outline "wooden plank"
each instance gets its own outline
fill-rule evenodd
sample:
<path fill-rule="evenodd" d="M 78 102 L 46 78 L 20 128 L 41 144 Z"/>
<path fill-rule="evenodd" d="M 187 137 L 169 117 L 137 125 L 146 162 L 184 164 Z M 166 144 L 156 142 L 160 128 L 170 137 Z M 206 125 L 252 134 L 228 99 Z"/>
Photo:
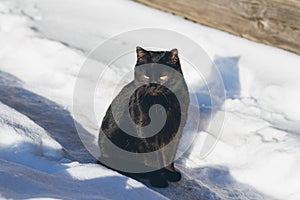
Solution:
<path fill-rule="evenodd" d="M 169 12 L 182 16 L 190 20 L 215 28 L 255 41 L 274 46 L 300 54 L 300 0 L 135 0 L 135 1 Z"/>

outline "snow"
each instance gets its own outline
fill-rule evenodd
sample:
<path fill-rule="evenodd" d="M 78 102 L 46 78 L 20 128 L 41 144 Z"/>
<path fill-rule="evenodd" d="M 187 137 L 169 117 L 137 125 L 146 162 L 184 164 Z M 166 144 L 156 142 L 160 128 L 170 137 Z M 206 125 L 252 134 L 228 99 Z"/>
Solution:
<path fill-rule="evenodd" d="M 300 72 L 300 56 L 289 52 L 253 42 L 216 30 L 187 21 L 180 17 L 165 13 L 128 0 L 99 1 L 67 0 L 45 0 L 11 1 L 5 0 L 0 2 L 0 175 L 0 198 L 27 199 L 178 199 L 186 198 L 237 199 L 300 199 L 300 150 L 300 111 L 297 106 L 300 101 L 300 84 L 298 76 Z M 94 159 L 88 153 L 77 136 L 71 113 L 72 109 L 73 93 L 76 77 L 87 55 L 100 43 L 116 34 L 140 28 L 163 28 L 178 32 L 191 38 L 205 50 L 217 66 L 224 81 L 227 98 L 213 116 L 216 121 L 225 113 L 221 138 L 207 157 L 200 156 L 205 131 L 201 131 L 193 146 L 185 156 L 177 161 L 177 167 L 184 171 L 185 179 L 181 182 L 173 184 L 167 189 L 157 189 L 150 187 L 148 183 L 142 183 L 95 164 Z M 99 99 L 99 109 L 105 110 L 113 96 Z M 90 126 L 88 117 L 82 126 L 88 132 L 96 132 L 95 128 Z M 108 79 L 105 84 L 111 91 L 115 83 Z M 131 68 L 131 61 L 127 61 L 127 69 Z M 192 84 L 195 78 L 188 76 Z M 100 66 L 102 60 L 95 60 Z M 209 81 L 214 81 L 213 75 Z"/>

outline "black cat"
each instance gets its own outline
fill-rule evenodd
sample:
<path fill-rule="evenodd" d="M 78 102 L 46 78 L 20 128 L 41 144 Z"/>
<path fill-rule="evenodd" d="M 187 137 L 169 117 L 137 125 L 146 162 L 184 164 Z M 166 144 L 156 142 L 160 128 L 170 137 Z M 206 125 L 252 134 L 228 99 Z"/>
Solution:
<path fill-rule="evenodd" d="M 99 135 L 99 145 L 101 156 L 98 162 L 112 168 L 109 164 L 102 162 L 102 159 L 118 161 L 121 165 L 125 165 L 130 162 L 129 159 L 122 157 L 117 153 L 112 153 L 106 138 L 115 145 L 126 151 L 134 153 L 147 153 L 156 151 L 161 149 L 166 145 L 171 144 L 166 151 L 162 151 L 157 157 L 152 157 L 132 164 L 137 166 L 141 165 L 146 166 L 158 166 L 154 164 L 159 162 L 160 169 L 156 169 L 151 172 L 135 174 L 124 173 L 127 175 L 136 175 L 148 178 L 153 186 L 160 187 L 167 187 L 169 181 L 175 182 L 181 180 L 181 173 L 174 168 L 174 161 L 180 137 L 187 118 L 187 111 L 189 103 L 189 96 L 188 89 L 183 76 L 177 49 L 169 51 L 147 51 L 137 46 L 137 62 L 134 70 L 135 76 L 133 81 L 126 85 L 113 101 L 107 111 L 102 123 Z M 146 130 L 141 128 L 149 125 L 155 122 L 158 124 L 163 115 L 165 113 L 166 120 L 162 128 L 154 135 L 149 135 Z M 134 124 L 130 134 L 120 127 L 129 126 L 130 123 Z M 149 112 L 151 107 L 156 104 L 162 105 Z M 121 166 L 116 170 L 122 173 Z M 125 116 L 127 111 L 130 120 Z"/>

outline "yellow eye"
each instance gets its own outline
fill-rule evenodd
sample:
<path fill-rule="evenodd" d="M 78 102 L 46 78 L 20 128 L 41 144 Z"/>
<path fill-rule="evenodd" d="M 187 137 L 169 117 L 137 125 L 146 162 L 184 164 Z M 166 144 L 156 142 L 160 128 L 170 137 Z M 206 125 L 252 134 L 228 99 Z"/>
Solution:
<path fill-rule="evenodd" d="M 161 80 L 165 80 L 169 77 L 166 75 L 165 76 L 161 76 L 160 79 Z"/>
<path fill-rule="evenodd" d="M 149 79 L 149 77 L 145 75 L 143 76 L 145 79 Z"/>

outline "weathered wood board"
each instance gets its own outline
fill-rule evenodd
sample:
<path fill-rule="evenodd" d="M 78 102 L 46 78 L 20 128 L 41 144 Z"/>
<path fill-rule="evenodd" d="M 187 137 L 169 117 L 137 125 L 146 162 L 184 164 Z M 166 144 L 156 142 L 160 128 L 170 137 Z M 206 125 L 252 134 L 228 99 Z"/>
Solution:
<path fill-rule="evenodd" d="M 246 38 L 255 41 L 274 46 L 300 54 L 300 0 L 134 0 L 136 1 L 169 12 L 182 16 L 190 20 Z"/>

